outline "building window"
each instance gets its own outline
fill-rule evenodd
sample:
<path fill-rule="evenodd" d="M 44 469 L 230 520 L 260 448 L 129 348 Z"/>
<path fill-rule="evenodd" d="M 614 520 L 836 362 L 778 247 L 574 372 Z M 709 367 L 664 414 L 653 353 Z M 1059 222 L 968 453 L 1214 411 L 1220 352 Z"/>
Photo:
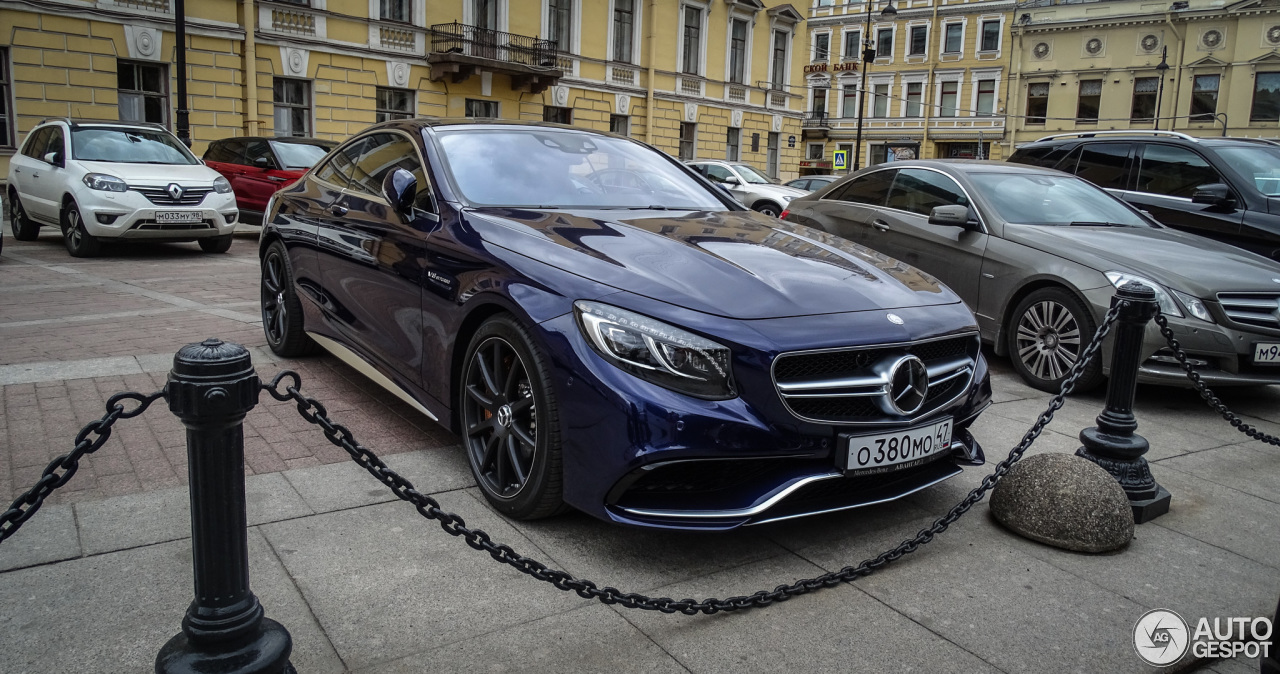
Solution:
<path fill-rule="evenodd" d="M 779 152 L 780 134 L 777 132 L 768 132 L 767 145 L 766 170 L 769 177 L 777 178 L 779 171 Z"/>
<path fill-rule="evenodd" d="M 129 122 L 150 122 L 167 126 L 169 105 L 167 65 L 126 61 L 117 61 L 119 120 Z"/>
<path fill-rule="evenodd" d="M 413 117 L 413 100 L 414 94 L 413 90 L 378 87 L 376 93 L 376 121 L 381 122 L 390 120 L 405 119 Z"/>
<path fill-rule="evenodd" d="M 907 84 L 905 115 L 907 117 L 917 118 L 922 116 L 922 103 L 923 83 L 919 82 L 912 82 Z"/>
<path fill-rule="evenodd" d="M 14 128 L 9 107 L 10 95 L 10 83 L 8 65 L 8 49 L 0 47 L 0 147 L 15 147 Z"/>
<path fill-rule="evenodd" d="M 683 25 L 683 57 L 682 72 L 695 75 L 700 74 L 700 61 L 701 51 L 700 38 L 702 9 L 686 6 L 684 10 Z"/>
<path fill-rule="evenodd" d="M 809 143 L 807 146 L 807 153 L 806 158 L 809 160 L 822 160 L 824 157 L 824 153 L 825 147 L 823 143 Z"/>
<path fill-rule="evenodd" d="M 846 84 L 842 90 L 841 116 L 847 118 L 857 117 L 857 86 L 853 84 Z"/>
<path fill-rule="evenodd" d="M 1027 119 L 1027 124 L 1044 124 L 1047 111 L 1050 84 L 1045 82 L 1030 83 L 1028 87 L 1026 111 Z"/>
<path fill-rule="evenodd" d="M 815 116 L 825 116 L 827 99 L 826 98 L 827 88 L 813 88 L 813 94 L 811 111 L 815 113 Z"/>
<path fill-rule="evenodd" d="M 1130 121 L 1135 122 L 1152 122 L 1155 118 L 1159 81 L 1159 77 L 1143 77 L 1134 79 L 1134 88 Z"/>
<path fill-rule="evenodd" d="M 927 26 L 912 26 L 910 30 L 909 50 L 908 55 L 917 56 L 926 54 L 927 46 Z"/>
<path fill-rule="evenodd" d="M 572 0 L 548 0 L 548 40 L 555 44 L 557 50 L 564 52 L 572 52 Z"/>
<path fill-rule="evenodd" d="M 727 132 L 726 145 L 726 160 L 731 161 L 738 161 L 740 157 L 741 129 L 729 127 Z"/>
<path fill-rule="evenodd" d="M 949 23 L 945 27 L 944 53 L 960 53 L 962 50 L 963 36 L 963 25 L 959 23 Z"/>
<path fill-rule="evenodd" d="M 691 160 L 695 158 L 696 136 L 696 123 L 682 122 L 680 130 L 679 158 L 682 160 Z"/>
<path fill-rule="evenodd" d="M 1267 73 L 1257 73 L 1255 77 L 1255 85 L 1251 110 L 1250 121 L 1280 121 L 1280 72 L 1271 72 Z M 1 143 L 4 136 L 0 136 Z M 4 67 L 0 63 L 0 68 Z"/>
<path fill-rule="evenodd" d="M 1079 84 L 1079 94 L 1076 118 L 1077 123 L 1097 123 L 1102 89 L 1102 80 L 1082 80 Z"/>
<path fill-rule="evenodd" d="M 771 77 L 771 89 L 784 89 L 787 81 L 786 67 L 788 34 L 783 31 L 775 31 L 773 38 Z"/>
<path fill-rule="evenodd" d="M 939 117 L 956 117 L 959 92 L 959 82 L 955 81 L 940 82 L 940 106 Z"/>
<path fill-rule="evenodd" d="M 273 82 L 275 136 L 311 136 L 311 102 L 309 81 L 276 77 Z"/>
<path fill-rule="evenodd" d="M 873 98 L 872 113 L 871 117 L 880 118 L 888 117 L 889 90 L 891 85 L 887 84 L 874 84 L 872 90 Z"/>
<path fill-rule="evenodd" d="M 481 118 L 499 118 L 499 105 L 497 101 L 493 101 L 477 99 L 465 99 L 464 108 L 464 114 L 466 117 Z"/>
<path fill-rule="evenodd" d="M 380 0 L 380 16 L 381 20 L 394 21 L 408 23 L 412 23 L 412 6 L 410 0 Z"/>
<path fill-rule="evenodd" d="M 613 57 L 615 61 L 632 63 L 633 57 L 634 22 L 634 0 L 614 0 L 614 52 Z"/>
<path fill-rule="evenodd" d="M 993 115 L 995 96 L 996 80 L 992 79 L 986 80 L 978 80 L 977 86 L 976 115 Z"/>
<path fill-rule="evenodd" d="M 880 28 L 877 33 L 877 58 L 892 58 L 893 54 L 893 29 L 889 28 Z"/>
<path fill-rule="evenodd" d="M 745 20 L 735 19 L 732 23 L 730 54 L 730 82 L 742 84 L 745 78 L 746 46 L 747 30 L 748 26 Z"/>
<path fill-rule="evenodd" d="M 984 52 L 991 52 L 998 51 L 1000 47 L 1001 29 L 1001 22 L 997 20 L 982 21 L 981 30 L 981 41 L 980 50 Z"/>
<path fill-rule="evenodd" d="M 830 33 L 819 33 L 814 36 L 814 52 L 813 61 L 826 61 L 829 59 Z"/>
<path fill-rule="evenodd" d="M 1190 114 L 1191 121 L 1213 121 L 1216 112 L 1220 79 L 1220 75 L 1199 75 L 1194 77 Z"/>
<path fill-rule="evenodd" d="M 844 33 L 844 37 L 843 60 L 856 60 L 860 59 L 861 45 L 861 30 L 852 30 Z"/>
<path fill-rule="evenodd" d="M 544 117 L 542 121 L 569 125 L 572 124 L 572 108 L 564 107 L 544 106 Z"/>
<path fill-rule="evenodd" d="M 629 135 L 629 117 L 626 115 L 620 115 L 614 114 L 610 116 L 610 132 L 625 136 Z"/>

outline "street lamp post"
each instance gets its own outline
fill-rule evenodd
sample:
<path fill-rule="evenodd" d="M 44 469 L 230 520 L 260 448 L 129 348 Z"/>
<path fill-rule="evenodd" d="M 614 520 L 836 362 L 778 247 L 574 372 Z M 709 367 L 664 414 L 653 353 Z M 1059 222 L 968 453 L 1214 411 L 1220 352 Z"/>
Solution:
<path fill-rule="evenodd" d="M 852 168 L 856 172 L 860 167 L 860 157 L 864 112 L 866 104 L 866 83 L 868 66 L 876 59 L 876 51 L 872 47 L 873 43 L 870 35 L 871 25 L 871 0 L 867 0 L 865 26 L 863 34 L 864 48 L 862 55 L 861 80 L 859 91 L 859 99 L 856 135 Z M 880 14 L 883 19 L 897 15 L 897 11 L 890 2 L 882 10 Z"/>
<path fill-rule="evenodd" d="M 1157 106 L 1155 110 L 1154 123 L 1154 129 L 1159 130 L 1160 126 L 1160 111 L 1161 107 L 1164 82 L 1166 76 L 1166 72 L 1169 68 L 1167 61 L 1167 46 L 1162 47 L 1161 61 L 1156 67 L 1158 74 L 1158 79 Z"/>
<path fill-rule="evenodd" d="M 176 0 L 174 5 L 175 21 L 175 35 L 177 44 L 176 55 L 176 65 L 178 72 L 176 80 L 177 84 L 176 135 L 187 147 L 191 147 L 192 143 L 190 131 L 188 99 L 186 86 L 187 78 L 187 69 L 185 7 L 185 0 Z"/>

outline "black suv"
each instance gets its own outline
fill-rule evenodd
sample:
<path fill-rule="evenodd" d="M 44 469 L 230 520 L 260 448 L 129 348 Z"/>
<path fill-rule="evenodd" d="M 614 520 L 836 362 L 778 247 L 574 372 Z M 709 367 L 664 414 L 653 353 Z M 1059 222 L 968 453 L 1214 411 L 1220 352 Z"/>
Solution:
<path fill-rule="evenodd" d="M 1280 261 L 1280 141 L 1245 138 L 1195 138 L 1182 133 L 1162 131 L 1099 131 L 1058 134 L 1019 147 L 1008 161 L 1059 169 L 1077 175 L 1106 189 L 1169 226 L 1223 241 Z"/>

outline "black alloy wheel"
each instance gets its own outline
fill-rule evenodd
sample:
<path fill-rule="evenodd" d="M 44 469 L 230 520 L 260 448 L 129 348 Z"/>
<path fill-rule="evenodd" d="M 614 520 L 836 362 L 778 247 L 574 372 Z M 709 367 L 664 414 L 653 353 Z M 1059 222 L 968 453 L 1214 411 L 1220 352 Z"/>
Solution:
<path fill-rule="evenodd" d="M 263 326 L 268 345 L 277 356 L 293 357 L 309 355 L 319 348 L 303 329 L 301 304 L 293 287 L 291 269 L 284 244 L 275 240 L 268 248 L 262 260 L 261 298 Z"/>
<path fill-rule="evenodd" d="M 545 359 L 521 326 L 508 316 L 499 315 L 484 323 L 470 343 L 459 388 L 459 406 L 464 444 L 472 471 L 487 500 L 504 514 L 519 519 L 535 519 L 563 512 L 558 414 L 553 392 L 547 384 Z"/>
<path fill-rule="evenodd" d="M 1011 359 L 1016 370 L 1029 385 L 1040 390 L 1056 393 L 1091 340 L 1096 329 L 1089 313 L 1070 292 L 1062 288 L 1053 287 L 1036 290 L 1023 299 L 1016 308 L 1009 323 L 1007 340 Z M 1084 392 L 1096 387 L 1103 381 L 1100 351 L 1077 381 L 1074 392 Z"/>
<path fill-rule="evenodd" d="M 233 234 L 228 234 L 222 236 L 201 238 L 197 240 L 201 249 L 207 253 L 224 253 L 229 250 L 233 242 Z"/>
<path fill-rule="evenodd" d="M 77 205 L 73 202 L 69 202 L 63 211 L 62 222 L 64 243 L 69 254 L 73 257 L 93 257 L 99 254 L 102 245 L 100 240 L 87 232 Z"/>
<path fill-rule="evenodd" d="M 37 239 L 39 235 L 40 225 L 27 216 L 15 192 L 11 190 L 9 196 L 9 211 L 12 234 L 16 240 L 25 241 L 32 241 Z"/>

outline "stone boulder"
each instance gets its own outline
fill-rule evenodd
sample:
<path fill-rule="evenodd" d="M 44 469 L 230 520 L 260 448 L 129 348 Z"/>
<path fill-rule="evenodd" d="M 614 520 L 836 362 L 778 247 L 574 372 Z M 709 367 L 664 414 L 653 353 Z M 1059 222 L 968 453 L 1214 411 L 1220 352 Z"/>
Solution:
<path fill-rule="evenodd" d="M 1021 536 L 1067 550 L 1087 552 L 1105 552 L 1125 546 L 1132 539 L 1135 525 L 1132 508 L 1123 489 L 1106 470 L 1087 460 L 1070 454 L 1048 453 L 1026 457 L 1012 468 L 993 490 L 990 503 L 991 513 L 1002 525 Z"/>

